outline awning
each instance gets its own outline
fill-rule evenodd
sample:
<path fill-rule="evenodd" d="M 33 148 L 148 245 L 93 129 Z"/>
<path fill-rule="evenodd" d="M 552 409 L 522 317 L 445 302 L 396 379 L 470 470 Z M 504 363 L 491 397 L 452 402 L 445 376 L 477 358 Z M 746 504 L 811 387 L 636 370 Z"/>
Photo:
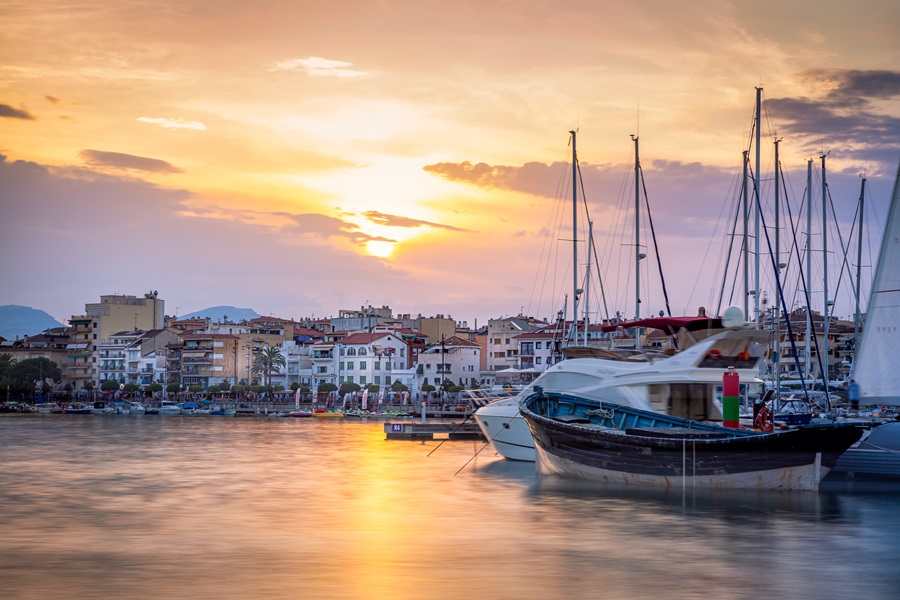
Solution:
<path fill-rule="evenodd" d="M 67 350 L 72 350 L 85 349 L 89 346 L 88 345 L 87 343 L 77 343 L 73 344 L 68 344 L 66 347 Z"/>

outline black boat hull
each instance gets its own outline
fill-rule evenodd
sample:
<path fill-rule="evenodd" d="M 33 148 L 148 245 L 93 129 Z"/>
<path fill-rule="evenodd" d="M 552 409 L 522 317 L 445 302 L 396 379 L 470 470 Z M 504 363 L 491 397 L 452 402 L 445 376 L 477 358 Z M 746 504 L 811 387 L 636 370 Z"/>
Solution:
<path fill-rule="evenodd" d="M 816 489 L 840 456 L 862 433 L 858 428 L 847 426 L 806 426 L 768 433 L 727 430 L 722 427 L 675 419 L 656 418 L 655 425 L 616 428 L 587 418 L 576 419 L 582 422 L 565 422 L 564 417 L 553 412 L 548 401 L 535 401 L 533 396 L 523 401 L 521 409 L 535 440 L 538 472 L 576 478 L 628 484 L 667 487 L 698 487 L 748 489 Z M 577 410 L 599 412 L 611 408 L 606 404 L 583 398 L 584 405 Z M 570 395 L 561 395 L 569 404 L 583 401 Z M 613 405 L 613 410 L 643 413 L 632 409 Z"/>

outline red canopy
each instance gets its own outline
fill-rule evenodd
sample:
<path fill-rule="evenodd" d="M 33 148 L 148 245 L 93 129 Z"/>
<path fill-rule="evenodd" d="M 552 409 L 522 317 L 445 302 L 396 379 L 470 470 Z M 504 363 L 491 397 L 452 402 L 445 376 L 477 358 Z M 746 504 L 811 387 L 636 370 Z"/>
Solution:
<path fill-rule="evenodd" d="M 605 332 L 613 332 L 620 328 L 624 329 L 645 328 L 659 329 L 672 334 L 676 333 L 679 329 L 684 328 L 693 331 L 701 329 L 714 328 L 722 328 L 720 319 L 715 319 L 707 317 L 695 316 L 693 317 L 657 317 L 637 320 L 611 325 L 602 326 L 601 330 Z"/>

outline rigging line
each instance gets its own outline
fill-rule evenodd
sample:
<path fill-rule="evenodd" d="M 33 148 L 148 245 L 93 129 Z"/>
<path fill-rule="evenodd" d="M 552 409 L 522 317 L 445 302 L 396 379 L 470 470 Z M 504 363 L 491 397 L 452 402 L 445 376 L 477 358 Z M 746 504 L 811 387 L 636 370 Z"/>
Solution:
<path fill-rule="evenodd" d="M 717 260 L 713 273 L 719 273 L 723 258 L 726 254 L 725 250 L 726 244 L 729 248 L 733 242 L 729 237 L 727 233 L 727 222 L 725 221 L 728 205 L 725 201 L 720 204 L 720 209 L 712 235 L 709 236 L 703 259 L 697 270 L 698 274 L 694 281 L 689 298 L 689 303 L 693 298 L 700 280 L 700 275 L 711 252 L 713 241 L 717 239 L 721 240 L 720 250 L 717 254 Z M 710 307 L 711 311 L 715 301 L 715 294 L 714 287 L 710 284 L 707 297 L 702 301 L 705 305 Z M 724 223 L 723 228 L 726 231 L 720 236 L 718 235 L 720 224 Z M 732 177 L 731 184 L 732 191 L 729 192 L 729 196 L 733 191 L 735 179 Z M 722 272 L 724 278 L 724 269 Z"/>
<path fill-rule="evenodd" d="M 672 316 L 669 299 L 665 282 L 657 240 L 649 203 L 642 167 L 638 166 L 642 188 L 643 188 L 646 213 L 649 224 L 655 252 L 656 256 L 658 269 L 666 308 L 667 316 Z"/>
<path fill-rule="evenodd" d="M 603 316 L 608 322 L 610 319 L 605 290 L 602 278 L 599 277 L 600 266 L 598 254 L 595 241 L 592 236 L 590 242 L 594 252 L 594 263 L 598 273 L 598 278 L 600 286 L 601 295 L 603 307 Z"/>
<path fill-rule="evenodd" d="M 733 252 L 737 227 L 737 222 L 741 215 L 741 203 L 740 198 L 743 192 L 744 183 L 743 180 L 738 192 L 739 201 L 734 204 L 734 217 L 732 223 L 732 229 L 728 246 L 728 250 L 722 276 L 722 285 L 720 290 L 719 299 L 716 308 L 715 315 L 722 315 L 722 306 L 727 282 L 729 265 L 731 264 L 731 259 Z M 735 275 L 734 284 L 736 287 L 737 278 Z M 734 285 L 731 292 L 732 298 L 734 293 Z M 743 241 L 740 246 L 743 247 Z"/>
<path fill-rule="evenodd" d="M 448 438 L 442 439 L 440 443 L 427 454 L 426 457 L 429 457 L 441 447 L 445 442 L 449 440 L 451 435 L 459 431 L 461 428 L 469 419 L 475 413 L 469 413 L 465 415 L 462 421 L 459 422 L 455 428 L 448 433 Z"/>
<path fill-rule="evenodd" d="M 785 300 L 779 272 L 777 265 L 777 259 L 774 254 L 768 230 L 765 226 L 765 216 L 760 214 L 769 254 L 775 274 L 776 286 L 780 298 L 783 305 Z M 799 362 L 799 353 L 797 349 L 790 318 L 786 318 L 786 326 L 795 362 L 795 365 L 799 372 L 800 365 Z M 805 380 L 801 379 L 805 398 L 808 403 L 812 403 L 805 384 Z M 827 383 L 826 386 L 826 404 L 828 399 L 827 392 Z"/>
<path fill-rule="evenodd" d="M 839 293 L 846 269 L 846 273 L 849 279 L 850 267 L 847 258 L 850 244 L 850 240 L 848 237 L 848 243 L 846 247 L 844 245 L 840 227 L 837 226 L 838 221 L 832 197 L 830 193 L 830 187 L 826 185 L 826 192 L 829 200 L 829 204 L 834 222 L 839 244 L 843 251 L 843 256 L 842 265 L 839 274 L 833 297 L 836 299 Z M 851 226 L 851 232 L 855 228 L 858 209 L 854 213 L 854 217 Z M 856 286 L 853 286 L 853 293 L 857 292 Z M 851 285 L 853 285 L 852 278 Z"/>
<path fill-rule="evenodd" d="M 597 248 L 592 234 L 588 239 L 594 254 L 594 262 L 597 272 L 597 279 L 599 284 L 604 310 L 604 315 L 608 320 L 609 316 L 602 274 L 599 264 L 599 260 Z M 581 185 L 582 196 L 582 200 L 587 221 L 591 222 L 582 173 L 580 167 L 580 162 L 578 168 L 578 179 Z M 590 286 L 590 281 L 587 281 L 586 286 Z"/>
<path fill-rule="evenodd" d="M 803 267 L 803 263 L 797 242 L 796 232 L 792 239 L 793 246 L 796 251 L 800 281 L 806 304 L 806 310 L 810 312 L 810 296 Z M 820 373 L 823 367 L 821 360 L 821 354 L 819 350 L 814 320 L 810 317 L 809 322 L 811 330 L 806 332 L 806 336 L 812 336 L 811 339 L 815 347 Z M 787 318 L 789 337 L 791 343 L 793 356 L 796 368 L 798 373 L 803 373 L 800 363 L 799 356 L 799 352 L 796 348 L 795 340 L 790 327 L 790 312 Z M 812 404 L 806 382 L 809 373 L 804 373 L 801 379 L 801 385 L 804 397 L 808 403 Z M 788 218 L 789 222 L 793 223 L 793 216 L 790 207 L 790 203 L 785 203 L 788 213 Z M 827 395 L 827 381 L 825 385 Z M 807 245 L 810 241 L 807 237 Z M 798 214 L 798 224 L 799 222 L 799 212 Z"/>
<path fill-rule="evenodd" d="M 553 244 L 551 235 L 558 230 L 558 225 L 562 208 L 561 197 L 566 185 L 565 175 L 568 169 L 560 169 L 556 189 L 556 201 L 551 207 L 550 222 L 554 225 L 545 229 L 538 267 L 535 271 L 535 275 L 528 307 L 528 311 L 530 315 L 535 297 L 535 290 L 540 280 L 541 285 L 537 300 L 537 306 L 536 313 L 540 313 L 545 288 L 550 268 L 551 257 L 553 252 Z M 562 160 L 563 165 L 569 164 L 566 158 Z M 541 275 L 541 265 L 543 265 L 543 279 Z"/>

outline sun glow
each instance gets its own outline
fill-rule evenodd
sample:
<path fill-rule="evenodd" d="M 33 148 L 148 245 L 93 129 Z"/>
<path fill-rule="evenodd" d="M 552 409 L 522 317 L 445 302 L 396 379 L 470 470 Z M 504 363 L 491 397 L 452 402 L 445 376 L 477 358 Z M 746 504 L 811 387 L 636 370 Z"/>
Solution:
<path fill-rule="evenodd" d="M 369 241 L 366 245 L 366 249 L 369 254 L 381 258 L 388 258 L 392 254 L 396 244 L 392 242 L 378 241 Z"/>

